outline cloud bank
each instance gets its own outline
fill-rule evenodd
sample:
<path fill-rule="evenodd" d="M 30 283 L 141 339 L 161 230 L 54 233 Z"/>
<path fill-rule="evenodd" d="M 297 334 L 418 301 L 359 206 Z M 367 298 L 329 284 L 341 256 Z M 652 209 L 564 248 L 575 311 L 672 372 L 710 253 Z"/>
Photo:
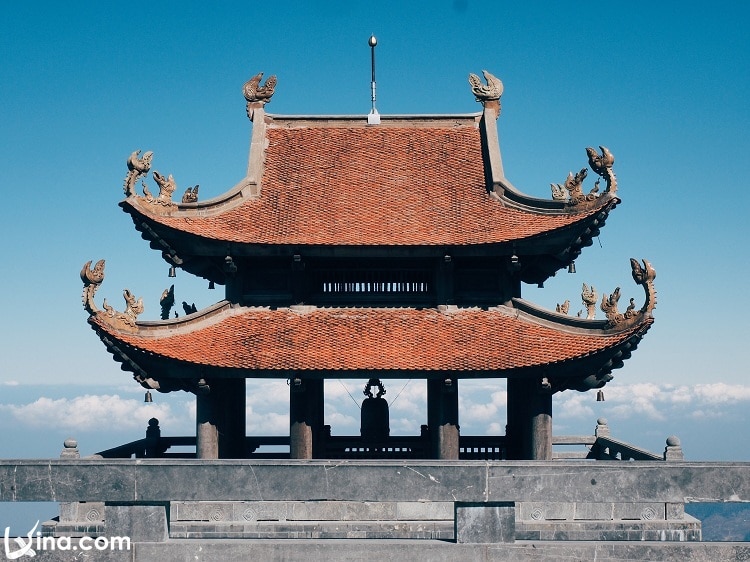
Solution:
<path fill-rule="evenodd" d="M 640 383 L 609 385 L 604 389 L 605 402 L 596 402 L 596 394 L 567 391 L 553 396 L 553 422 L 555 434 L 592 434 L 598 417 L 607 418 L 615 436 L 639 445 L 650 445 L 653 451 L 663 446 L 665 436 L 676 433 L 683 437 L 695 436 L 694 451 L 700 451 L 710 441 L 716 449 L 723 440 L 727 461 L 738 447 L 736 433 L 731 430 L 738 422 L 747 421 L 747 412 L 750 405 L 750 386 L 719 383 L 684 385 Z M 83 436 L 90 441 L 96 436 L 116 445 L 120 436 L 127 435 L 126 441 L 143 437 L 150 417 L 159 419 L 163 435 L 193 435 L 195 430 L 195 398 L 188 393 L 154 394 L 154 403 L 144 403 L 139 392 L 138 398 L 118 393 L 87 394 L 64 397 L 39 396 L 24 400 L 20 394 L 14 395 L 12 403 L 0 403 L 0 418 L 15 435 L 40 435 L 48 431 L 63 431 L 72 436 Z M 503 380 L 465 380 L 460 383 L 460 425 L 462 435 L 501 435 L 505 433 L 507 392 Z M 289 390 L 285 380 L 247 381 L 247 435 L 287 435 L 289 429 L 288 406 Z M 426 384 L 420 380 L 391 380 L 385 381 L 389 403 L 391 435 L 415 435 L 426 422 Z M 333 435 L 359 435 L 363 384 L 362 380 L 328 380 L 325 387 L 325 423 L 331 425 Z M 44 387 L 36 387 L 27 392 L 44 393 Z"/>

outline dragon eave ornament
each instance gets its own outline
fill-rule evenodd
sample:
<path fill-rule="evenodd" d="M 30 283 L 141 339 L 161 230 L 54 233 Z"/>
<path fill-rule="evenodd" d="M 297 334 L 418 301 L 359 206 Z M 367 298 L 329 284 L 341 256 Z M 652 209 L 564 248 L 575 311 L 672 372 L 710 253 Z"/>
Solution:
<path fill-rule="evenodd" d="M 84 286 L 82 298 L 84 307 L 91 316 L 97 316 L 110 325 L 117 329 L 129 332 L 137 332 L 137 318 L 144 310 L 143 298 L 136 299 L 135 295 L 126 289 L 122 292 L 126 303 L 126 312 L 119 312 L 109 305 L 105 299 L 102 306 L 103 310 L 99 309 L 94 302 L 94 297 L 104 278 L 105 259 L 96 262 L 92 269 L 90 260 L 83 267 L 80 275 Z"/>

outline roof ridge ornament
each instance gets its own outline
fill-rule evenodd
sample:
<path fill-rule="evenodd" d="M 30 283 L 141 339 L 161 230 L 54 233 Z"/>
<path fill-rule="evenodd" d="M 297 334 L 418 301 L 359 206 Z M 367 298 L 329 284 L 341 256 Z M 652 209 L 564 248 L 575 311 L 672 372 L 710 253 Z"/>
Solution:
<path fill-rule="evenodd" d="M 124 289 L 123 294 L 126 304 L 126 312 L 119 312 L 109 305 L 105 299 L 102 306 L 104 310 L 99 310 L 94 301 L 94 296 L 104 279 L 105 259 L 97 261 L 92 269 L 91 260 L 85 263 L 80 274 L 84 286 L 82 297 L 84 307 L 91 316 L 96 316 L 117 329 L 132 332 L 137 331 L 137 318 L 144 310 L 143 299 L 135 297 L 128 289 Z"/>
<path fill-rule="evenodd" d="M 481 70 L 487 84 L 483 85 L 481 79 L 476 74 L 470 73 L 468 78 L 472 92 L 475 96 L 476 101 L 481 103 L 485 109 L 492 109 L 496 110 L 496 118 L 499 116 L 501 108 L 500 99 L 502 95 L 504 88 L 502 81 L 487 71 Z"/>
<path fill-rule="evenodd" d="M 265 104 L 270 102 L 271 98 L 274 94 L 277 81 L 276 75 L 270 75 L 261 87 L 260 83 L 264 73 L 260 71 L 243 85 L 243 94 L 247 102 L 246 106 L 248 118 L 252 120 L 255 109 L 263 108 Z"/>

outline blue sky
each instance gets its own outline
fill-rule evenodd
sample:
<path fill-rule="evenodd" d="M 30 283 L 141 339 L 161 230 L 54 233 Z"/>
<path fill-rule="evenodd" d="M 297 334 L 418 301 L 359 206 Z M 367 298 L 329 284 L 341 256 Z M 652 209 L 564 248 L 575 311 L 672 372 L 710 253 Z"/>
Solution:
<path fill-rule="evenodd" d="M 658 302 L 655 326 L 605 390 L 606 402 L 596 403 L 594 393 L 565 392 L 555 398 L 555 433 L 591 433 L 599 415 L 609 418 L 614 435 L 660 452 L 668 435 L 678 434 L 690 459 L 750 460 L 750 437 L 735 428 L 747 426 L 750 386 L 744 354 L 747 345 L 748 195 L 746 186 L 750 85 L 747 9 L 740 1 L 717 4 L 547 3 L 511 4 L 471 0 L 425 2 L 219 2 L 208 11 L 205 3 L 186 1 L 142 5 L 90 2 L 13 4 L 5 7 L 0 25 L 2 100 L 0 107 L 0 179 L 4 203 L 0 207 L 4 263 L 0 282 L 4 327 L 0 365 L 0 418 L 5 428 L 0 457 L 55 457 L 67 436 L 78 437 L 83 455 L 143 436 L 149 417 L 161 418 L 165 434 L 192 433 L 194 403 L 187 394 L 157 395 L 153 405 L 143 405 L 143 391 L 112 359 L 85 322 L 78 272 L 86 261 L 107 258 L 107 276 L 97 296 L 122 309 L 121 291 L 126 287 L 145 299 L 144 319 L 158 319 L 160 293 L 171 284 L 166 262 L 142 240 L 120 208 L 126 157 L 135 149 L 154 150 L 154 169 L 175 175 L 179 189 L 200 183 L 202 200 L 223 193 L 244 176 L 251 126 L 245 115 L 241 85 L 257 71 L 278 75 L 279 85 L 267 111 L 282 114 L 364 114 L 369 111 L 370 33 L 377 34 L 378 109 L 383 114 L 479 112 L 467 82 L 468 73 L 488 69 L 505 83 L 499 127 L 506 174 L 519 189 L 536 197 L 550 197 L 549 185 L 586 165 L 585 147 L 605 145 L 615 154 L 621 204 L 610 217 L 599 239 L 579 257 L 575 276 L 562 272 L 539 289 L 525 286 L 523 296 L 548 308 L 570 298 L 572 313 L 579 309 L 581 283 L 594 284 L 601 293 L 622 285 L 624 301 L 644 298 L 630 278 L 629 257 L 650 259 L 657 271 Z M 500 433 L 505 422 L 504 385 L 482 381 L 462 386 L 462 433 Z M 249 388 L 249 431 L 283 433 L 287 427 L 285 388 L 259 383 Z M 360 401 L 362 381 L 329 383 L 326 420 L 338 434 L 358 432 L 359 412 L 343 385 Z M 424 419 L 423 384 L 412 381 L 391 408 L 394 433 L 417 432 Z M 178 271 L 176 297 L 203 307 L 222 299 L 222 293 Z M 391 381 L 388 396 L 396 396 L 403 383 Z"/>

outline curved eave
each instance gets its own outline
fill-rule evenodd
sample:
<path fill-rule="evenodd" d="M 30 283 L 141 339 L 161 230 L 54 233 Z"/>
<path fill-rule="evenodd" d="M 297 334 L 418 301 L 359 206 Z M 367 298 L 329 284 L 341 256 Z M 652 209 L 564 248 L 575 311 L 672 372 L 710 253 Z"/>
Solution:
<path fill-rule="evenodd" d="M 441 256 L 447 251 L 456 256 L 519 256 L 523 267 L 520 273 L 521 280 L 528 283 L 540 283 L 567 266 L 580 255 L 582 248 L 590 246 L 604 225 L 610 213 L 621 201 L 613 196 L 601 196 L 596 205 L 575 213 L 568 211 L 559 215 L 570 220 L 557 221 L 542 219 L 545 226 L 529 230 L 526 236 L 501 236 L 475 241 L 453 241 L 448 238 L 430 242 L 391 245 L 382 240 L 378 243 L 368 244 L 341 241 L 337 244 L 317 243 L 287 238 L 271 242 L 234 240 L 201 236 L 201 227 L 195 225 L 206 218 L 177 209 L 170 212 L 168 221 L 163 220 L 164 215 L 155 214 L 134 196 L 121 202 L 120 206 L 130 215 L 136 228 L 153 249 L 160 251 L 166 261 L 191 273 L 219 283 L 225 282 L 222 266 L 225 256 L 229 253 L 235 256 L 292 255 L 298 253 L 311 257 L 351 256 L 380 257 L 416 256 L 429 257 Z M 181 222 L 192 225 L 190 230 L 183 230 L 176 225 Z M 528 212 L 530 220 L 538 220 L 538 216 Z"/>
<path fill-rule="evenodd" d="M 102 312 L 91 316 L 89 322 L 123 369 L 134 373 L 139 381 L 152 380 L 151 387 L 166 390 L 189 387 L 200 377 L 268 377 L 287 378 L 296 372 L 315 377 L 371 377 L 375 371 L 382 378 L 436 377 L 449 372 L 458 377 L 524 377 L 545 376 L 552 380 L 554 390 L 595 388 L 608 382 L 610 372 L 627 358 L 653 322 L 647 314 L 621 328 L 608 328 L 601 322 L 556 318 L 554 313 L 537 314 L 533 310 L 502 306 L 485 310 L 448 307 L 443 309 L 331 308 L 301 307 L 278 309 L 236 307 L 224 301 L 207 310 L 178 319 L 160 322 L 141 322 L 131 329 L 117 329 Z"/>

